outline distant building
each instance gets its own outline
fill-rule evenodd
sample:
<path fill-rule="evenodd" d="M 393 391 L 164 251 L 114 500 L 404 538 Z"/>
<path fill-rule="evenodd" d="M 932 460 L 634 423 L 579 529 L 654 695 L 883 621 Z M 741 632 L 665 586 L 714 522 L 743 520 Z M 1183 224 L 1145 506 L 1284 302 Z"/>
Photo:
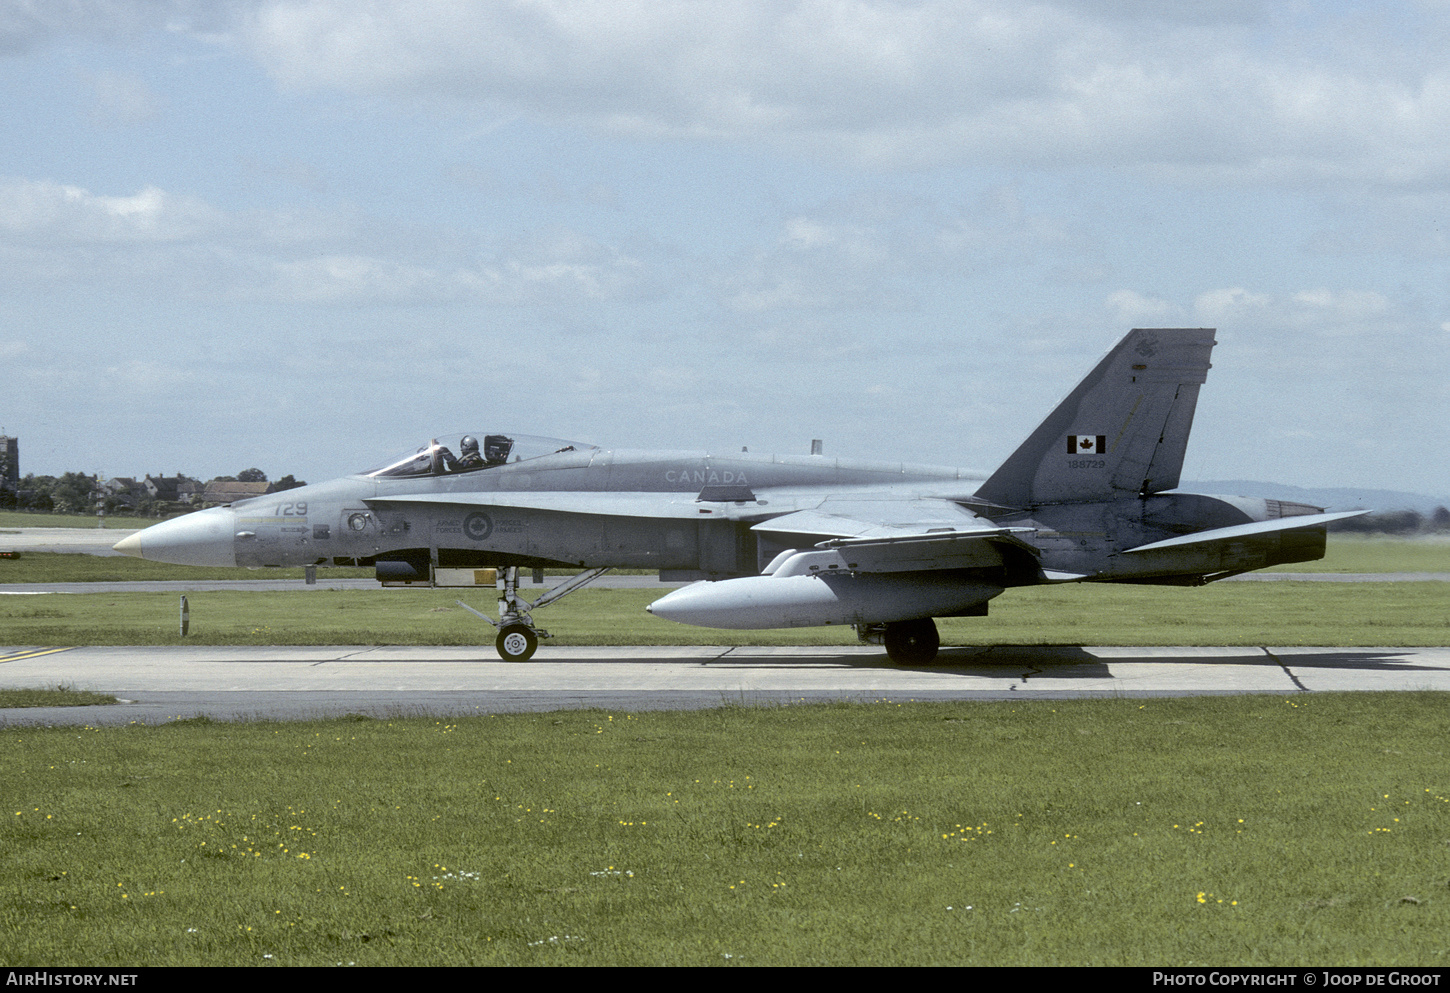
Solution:
<path fill-rule="evenodd" d="M 205 486 L 201 481 L 183 476 L 178 476 L 177 493 L 177 499 L 181 502 L 190 504 L 201 499 Z"/>
<path fill-rule="evenodd" d="M 18 489 L 20 478 L 18 456 L 18 438 L 0 435 L 0 488 Z"/>
<path fill-rule="evenodd" d="M 154 500 L 177 501 L 177 489 L 181 476 L 167 478 L 163 475 L 154 477 L 148 474 L 144 477 L 143 485 L 148 495 Z"/>
<path fill-rule="evenodd" d="M 202 492 L 203 484 L 199 481 L 180 474 L 174 477 L 156 476 L 147 475 L 141 485 L 144 494 L 159 501 L 191 503 Z"/>
<path fill-rule="evenodd" d="M 102 488 L 105 494 L 114 499 L 115 505 L 134 509 L 137 501 L 141 496 L 148 495 L 144 487 L 133 478 L 129 477 L 113 477 L 104 481 Z"/>

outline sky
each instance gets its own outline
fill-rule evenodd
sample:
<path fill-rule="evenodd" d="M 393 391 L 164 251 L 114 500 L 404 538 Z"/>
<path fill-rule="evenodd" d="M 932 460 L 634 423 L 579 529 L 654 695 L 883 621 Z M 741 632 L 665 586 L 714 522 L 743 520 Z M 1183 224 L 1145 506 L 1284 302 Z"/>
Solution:
<path fill-rule="evenodd" d="M 1450 258 L 1450 3 L 1439 0 L 1358 3 L 957 0 L 479 0 L 0 0 L 0 432 L 20 438 L 21 472 L 215 476 L 253 467 L 314 482 L 372 466 L 435 437 L 505 429 L 613 447 L 807 453 L 816 437 L 832 455 L 993 469 L 1131 327 L 1215 327 L 1217 343 L 1182 477 L 1450 493 Z"/>

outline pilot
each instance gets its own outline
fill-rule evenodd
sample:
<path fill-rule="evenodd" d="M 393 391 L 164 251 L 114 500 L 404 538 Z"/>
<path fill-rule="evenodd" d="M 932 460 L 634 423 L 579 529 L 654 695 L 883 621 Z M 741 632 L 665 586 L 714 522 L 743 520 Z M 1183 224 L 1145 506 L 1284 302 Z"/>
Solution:
<path fill-rule="evenodd" d="M 484 467 L 485 463 L 479 449 L 479 443 L 475 437 L 465 435 L 460 442 L 460 455 L 451 468 L 455 471 L 460 471 Z"/>

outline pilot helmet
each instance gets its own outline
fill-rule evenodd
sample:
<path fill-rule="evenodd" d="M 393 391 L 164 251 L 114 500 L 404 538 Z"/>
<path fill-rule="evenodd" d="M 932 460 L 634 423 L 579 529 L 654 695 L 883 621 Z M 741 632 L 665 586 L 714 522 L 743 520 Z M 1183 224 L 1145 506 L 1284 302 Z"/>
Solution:
<path fill-rule="evenodd" d="M 479 443 L 475 437 L 465 435 L 460 442 L 460 450 L 462 455 L 475 454 L 479 452 Z"/>

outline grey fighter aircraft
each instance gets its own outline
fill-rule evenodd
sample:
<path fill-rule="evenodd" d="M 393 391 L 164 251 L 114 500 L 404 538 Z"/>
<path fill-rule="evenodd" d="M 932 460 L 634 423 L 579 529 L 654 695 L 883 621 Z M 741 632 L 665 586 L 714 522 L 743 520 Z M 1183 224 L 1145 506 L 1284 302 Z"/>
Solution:
<path fill-rule="evenodd" d="M 1352 515 L 1285 501 L 1176 492 L 1200 385 L 1208 371 L 1214 329 L 1136 329 L 1123 338 L 998 469 L 987 476 L 953 468 L 804 456 L 608 449 L 582 443 L 501 433 L 464 435 L 457 454 L 437 440 L 352 476 L 200 511 L 156 525 L 116 543 L 117 552 L 171 563 L 233 566 L 374 565 L 378 579 L 435 583 L 449 570 L 495 568 L 501 595 L 495 624 L 497 652 L 506 660 L 526 660 L 547 633 L 536 627 L 530 613 L 614 567 L 658 569 L 662 580 L 696 579 L 650 605 L 653 615 L 692 625 L 741 629 L 849 625 L 899 664 L 929 664 L 939 651 L 935 617 L 986 615 L 989 601 L 1010 587 L 1075 582 L 1195 585 L 1268 566 L 1323 557 L 1328 523 Z M 574 579 L 531 603 L 518 594 L 518 569 L 562 566 L 581 570 Z"/>

